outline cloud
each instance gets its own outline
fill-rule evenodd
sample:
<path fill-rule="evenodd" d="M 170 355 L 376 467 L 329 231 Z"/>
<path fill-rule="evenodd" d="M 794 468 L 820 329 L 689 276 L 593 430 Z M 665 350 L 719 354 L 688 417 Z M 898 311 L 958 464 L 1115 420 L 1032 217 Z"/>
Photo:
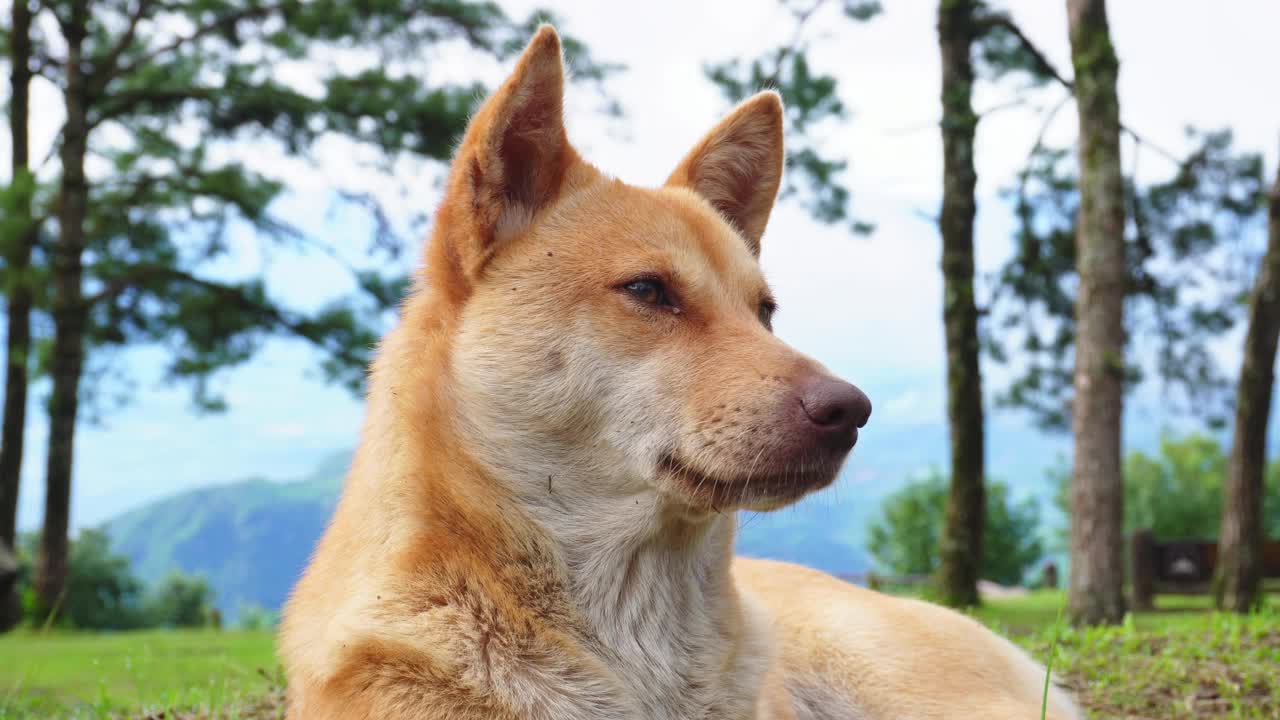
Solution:
<path fill-rule="evenodd" d="M 290 422 L 288 423 L 280 423 L 267 425 L 262 428 L 262 434 L 269 437 L 288 439 L 295 439 L 304 437 L 308 431 L 306 424 L 295 422 Z"/>
<path fill-rule="evenodd" d="M 878 421 L 905 425 L 916 424 L 923 424 L 937 421 L 942 412 L 941 398 L 935 395 L 927 396 L 918 389 L 911 389 L 892 398 L 881 406 Z"/>

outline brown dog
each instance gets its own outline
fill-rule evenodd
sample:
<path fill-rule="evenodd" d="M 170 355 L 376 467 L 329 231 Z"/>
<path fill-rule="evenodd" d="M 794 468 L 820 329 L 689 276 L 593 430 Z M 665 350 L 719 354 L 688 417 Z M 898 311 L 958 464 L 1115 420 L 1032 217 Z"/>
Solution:
<path fill-rule="evenodd" d="M 735 508 L 773 509 L 831 483 L 872 410 L 867 397 L 770 334 L 773 303 L 756 259 L 783 169 L 782 108 L 777 94 L 761 93 L 739 106 L 691 151 L 660 190 L 632 188 L 586 164 L 569 144 L 562 122 L 563 71 L 558 36 L 546 26 L 538 32 L 508 80 L 475 116 L 454 161 L 422 276 L 373 367 L 363 439 L 334 518 L 286 609 L 280 647 L 289 678 L 289 717 L 295 720 L 492 718 L 545 720 L 789 718 L 1038 718 L 1043 670 L 1011 645 L 963 616 L 920 602 L 879 596 L 798 566 L 732 559 Z M 1055 690 L 1048 715 L 1063 719 L 1079 715 Z"/>

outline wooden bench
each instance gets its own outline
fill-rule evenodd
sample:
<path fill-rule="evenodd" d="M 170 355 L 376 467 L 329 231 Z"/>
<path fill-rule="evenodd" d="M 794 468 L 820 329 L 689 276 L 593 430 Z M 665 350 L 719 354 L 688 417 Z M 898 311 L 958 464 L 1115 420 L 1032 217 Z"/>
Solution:
<path fill-rule="evenodd" d="M 1216 540 L 1187 540 L 1159 541 L 1151 530 L 1138 530 L 1131 537 L 1130 573 L 1132 586 L 1132 603 L 1135 610 L 1153 610 L 1156 594 L 1200 595 L 1211 592 L 1213 576 L 1216 568 L 1218 544 Z M 1262 569 L 1264 579 L 1280 579 L 1280 540 L 1264 541 Z"/>

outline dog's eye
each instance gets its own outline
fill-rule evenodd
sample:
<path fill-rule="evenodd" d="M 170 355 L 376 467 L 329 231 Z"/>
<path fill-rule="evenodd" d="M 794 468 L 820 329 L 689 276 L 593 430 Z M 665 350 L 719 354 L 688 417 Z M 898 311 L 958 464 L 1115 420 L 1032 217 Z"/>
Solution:
<path fill-rule="evenodd" d="M 767 299 L 761 301 L 758 312 L 760 321 L 767 329 L 772 330 L 772 320 L 777 308 L 776 302 L 772 300 Z"/>
<path fill-rule="evenodd" d="M 630 281 L 621 288 L 637 300 L 650 305 L 666 307 L 673 307 L 666 289 L 660 280 L 650 278 L 643 278 Z"/>

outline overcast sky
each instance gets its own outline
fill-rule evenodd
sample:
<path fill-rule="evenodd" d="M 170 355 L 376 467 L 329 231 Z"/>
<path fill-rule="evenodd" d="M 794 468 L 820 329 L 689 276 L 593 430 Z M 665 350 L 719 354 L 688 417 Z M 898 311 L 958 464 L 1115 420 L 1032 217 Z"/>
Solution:
<path fill-rule="evenodd" d="M 876 428 L 938 427 L 944 422 L 939 239 L 926 217 L 935 211 L 940 192 L 939 65 L 931 0 L 885 0 L 886 11 L 872 23 L 853 26 L 834 12 L 814 19 L 812 65 L 836 75 L 853 119 L 826 132 L 825 149 L 849 157 L 855 212 L 878 227 L 868 239 L 814 223 L 797 207 L 780 205 L 765 236 L 763 262 L 780 300 L 777 333 L 869 391 L 877 411 L 859 453 L 874 468 Z M 76 526 L 96 523 L 141 502 L 194 486 L 257 475 L 280 479 L 302 476 L 327 455 L 353 446 L 362 411 L 359 401 L 308 376 L 315 358 L 296 343 L 275 342 L 253 363 L 221 380 L 232 409 L 221 416 L 192 416 L 186 391 L 160 384 L 156 351 L 133 351 L 121 360 L 137 382 L 128 405 L 78 435 L 73 515 Z M 701 71 L 706 62 L 758 54 L 791 34 L 790 18 L 771 0 L 686 1 L 639 3 L 551 2 L 570 32 L 586 40 L 598 57 L 629 66 L 608 85 L 627 113 L 622 121 L 609 121 L 592 112 L 588 93 L 570 99 L 570 136 L 590 161 L 632 183 L 656 185 L 727 106 Z M 1110 10 L 1113 36 L 1121 61 L 1120 95 L 1124 122 L 1161 147 L 1177 152 L 1185 147 L 1183 127 L 1233 127 L 1241 147 L 1264 151 L 1272 173 L 1280 141 L 1280 102 L 1274 78 L 1280 55 L 1273 31 L 1280 26 L 1280 3 L 1258 0 L 1217 3 L 1112 0 Z M 981 269 L 994 269 L 1009 251 L 1009 212 L 997 197 L 1024 159 L 1041 125 L 1034 108 L 995 111 L 981 123 L 977 152 L 980 197 L 978 250 Z M 342 151 L 323 152 L 318 167 L 283 163 L 292 191 L 279 210 L 323 239 L 353 248 L 364 240 L 353 219 L 328 213 L 327 187 L 355 175 L 379 183 Z M 243 268 L 268 263 L 273 292 L 292 302 L 314 304 L 348 287 L 340 271 L 320 258 L 263 257 L 243 238 Z M 1006 4 L 1025 31 L 1067 75 L 1069 68 L 1064 2 L 1019 0 Z M 25 528 L 37 525 L 43 496 L 45 421 L 33 404 L 20 521 Z M 53 97 L 40 90 L 35 105 L 36 158 L 46 151 L 60 120 Z M 439 77 L 497 76 L 499 69 L 457 61 L 438 67 Z M 975 103 L 979 111 L 1002 106 L 1015 96 L 1007 87 L 981 89 Z M 1075 112 L 1070 106 L 1058 115 L 1050 138 L 1065 143 L 1075 135 Z M 439 199 L 432 182 L 422 182 L 408 204 L 429 211 Z M 1167 170 L 1155 154 L 1145 153 L 1141 165 L 1153 174 Z M 1052 105 L 1061 95 L 1053 88 L 1032 97 L 1036 106 Z M 502 3 L 519 16 L 536 4 L 522 1 Z M 1001 450 L 998 426 L 990 449 L 997 463 Z M 921 465 L 944 459 L 922 456 Z"/>

